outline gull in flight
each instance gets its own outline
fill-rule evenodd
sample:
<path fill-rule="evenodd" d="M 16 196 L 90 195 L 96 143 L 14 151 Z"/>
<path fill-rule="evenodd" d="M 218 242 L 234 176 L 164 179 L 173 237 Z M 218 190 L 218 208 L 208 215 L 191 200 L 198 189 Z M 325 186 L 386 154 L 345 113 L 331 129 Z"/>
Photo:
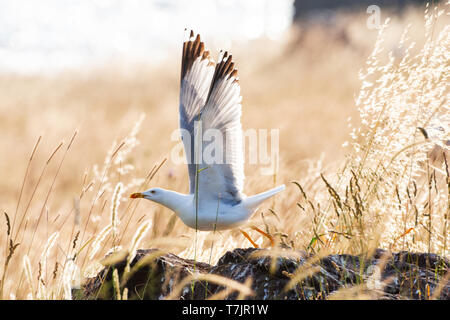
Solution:
<path fill-rule="evenodd" d="M 242 111 L 239 81 L 232 56 L 221 52 L 219 62 L 215 65 L 199 36 L 190 31 L 183 44 L 181 72 L 179 115 L 180 129 L 187 161 L 190 185 L 189 194 L 184 194 L 160 188 L 152 188 L 144 192 L 131 194 L 130 198 L 144 198 L 160 204 L 172 210 L 190 228 L 207 231 L 229 229 L 234 228 L 246 222 L 262 202 L 285 189 L 284 184 L 273 189 L 248 197 L 243 193 L 244 177 L 244 165 L 242 143 L 242 131 L 240 119 Z M 213 161 L 198 161 L 199 150 L 205 150 L 211 143 L 215 143 L 215 156 Z M 209 131 L 221 136 L 210 142 L 203 138 L 199 141 L 199 134 Z M 239 230 L 256 248 L 257 246 L 244 230 Z M 269 237 L 273 246 L 272 237 L 256 227 L 251 228 Z"/>

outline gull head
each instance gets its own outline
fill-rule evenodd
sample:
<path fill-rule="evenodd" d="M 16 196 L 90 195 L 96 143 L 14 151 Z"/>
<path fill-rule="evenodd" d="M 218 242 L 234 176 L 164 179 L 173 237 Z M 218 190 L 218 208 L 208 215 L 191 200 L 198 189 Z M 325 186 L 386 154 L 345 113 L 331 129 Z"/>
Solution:
<path fill-rule="evenodd" d="M 165 194 L 165 190 L 164 190 L 160 188 L 152 188 L 143 192 L 138 193 L 134 193 L 130 195 L 130 198 L 143 198 L 154 201 L 158 202 L 164 198 Z"/>
<path fill-rule="evenodd" d="M 160 188 L 152 188 L 143 192 L 130 194 L 130 198 L 136 199 L 137 198 L 142 198 L 147 199 L 160 204 L 172 210 L 177 213 L 179 209 L 189 202 L 190 197 L 173 191 Z"/>

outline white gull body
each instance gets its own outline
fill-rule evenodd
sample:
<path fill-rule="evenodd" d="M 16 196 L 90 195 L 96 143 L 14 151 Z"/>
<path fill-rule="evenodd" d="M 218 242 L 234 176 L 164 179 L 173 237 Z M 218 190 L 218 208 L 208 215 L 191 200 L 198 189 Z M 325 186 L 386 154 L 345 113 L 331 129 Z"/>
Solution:
<path fill-rule="evenodd" d="M 192 30 L 183 45 L 180 91 L 180 127 L 187 159 L 190 184 L 190 191 L 188 195 L 160 188 L 153 188 L 144 192 L 131 194 L 131 198 L 144 198 L 158 203 L 174 211 L 187 226 L 199 230 L 220 230 L 234 228 L 246 222 L 261 203 L 284 189 L 283 185 L 259 194 L 247 197 L 243 192 L 244 176 L 244 166 L 242 144 L 242 132 L 240 119 L 242 111 L 240 89 L 236 70 L 232 61 L 232 56 L 226 52 L 219 57 L 219 62 L 215 66 L 198 34 L 195 38 Z M 203 161 L 194 161 L 194 154 L 200 143 L 203 151 L 211 143 L 198 138 L 199 127 L 203 133 L 211 129 L 220 133 L 223 138 L 222 160 L 208 163 Z"/>

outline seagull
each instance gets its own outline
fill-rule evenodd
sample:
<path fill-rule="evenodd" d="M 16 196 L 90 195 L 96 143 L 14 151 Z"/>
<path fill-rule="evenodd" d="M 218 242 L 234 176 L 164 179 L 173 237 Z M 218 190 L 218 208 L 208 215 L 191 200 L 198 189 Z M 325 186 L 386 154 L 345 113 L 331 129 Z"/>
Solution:
<path fill-rule="evenodd" d="M 188 195 L 160 188 L 152 188 L 143 192 L 130 194 L 130 198 L 144 198 L 162 205 L 172 210 L 188 227 L 203 231 L 223 230 L 235 228 L 245 223 L 252 215 L 261 203 L 285 189 L 285 184 L 252 196 L 247 196 L 243 193 L 244 177 L 244 163 L 242 143 L 242 129 L 240 120 L 242 111 L 239 80 L 232 56 L 221 51 L 216 66 L 197 33 L 195 37 L 192 29 L 183 42 L 180 87 L 179 121 L 183 144 L 187 160 L 190 186 Z M 224 161 L 195 161 L 199 149 L 204 150 L 213 142 L 220 142 L 220 138 L 211 142 L 199 138 L 199 132 L 209 131 L 221 134 L 224 144 L 216 143 L 217 149 L 215 153 L 223 156 Z M 239 230 L 256 248 L 257 245 L 244 230 Z M 268 237 L 273 245 L 272 237 L 253 225 L 253 229 Z"/>

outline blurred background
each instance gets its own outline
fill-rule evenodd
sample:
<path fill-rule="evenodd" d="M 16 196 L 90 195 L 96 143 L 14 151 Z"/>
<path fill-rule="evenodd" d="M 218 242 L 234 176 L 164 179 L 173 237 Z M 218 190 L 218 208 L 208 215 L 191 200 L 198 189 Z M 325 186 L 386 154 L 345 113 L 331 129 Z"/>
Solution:
<path fill-rule="evenodd" d="M 0 0 L 0 129 L 3 133 L 0 142 L 1 152 L 9 156 L 0 158 L 0 171 L 8 173 L 0 183 L 6 197 L 15 196 L 17 179 L 12 173 L 18 170 L 17 159 L 26 159 L 37 137 L 43 135 L 47 152 L 75 130 L 80 131 L 73 148 L 85 156 L 85 161 L 73 160 L 75 166 L 81 165 L 86 169 L 94 163 L 99 163 L 112 141 L 119 140 L 143 112 L 148 116 L 143 123 L 143 143 L 139 152 L 144 159 L 135 165 L 142 166 L 166 157 L 174 142 L 164 143 L 165 152 L 150 147 L 155 132 L 177 129 L 178 82 L 181 50 L 185 27 L 200 33 L 214 58 L 220 49 L 232 51 L 239 68 L 244 105 L 243 128 L 280 129 L 281 163 L 296 163 L 293 174 L 298 175 L 310 159 L 331 154 L 334 161 L 345 155 L 341 145 L 346 141 L 349 133 L 348 120 L 357 121 L 357 111 L 353 103 L 360 86 L 358 73 L 374 45 L 378 30 L 370 21 L 382 24 L 386 18 L 392 18 L 385 46 L 394 51 L 407 24 L 413 25 L 412 41 L 420 42 L 423 35 L 424 1 L 295 1 L 289 0 L 207 1 L 139 0 L 125 1 L 115 0 L 75 1 L 68 0 L 20 1 Z M 373 21 L 373 11 L 368 12 L 368 7 L 376 5 L 378 18 Z M 95 144 L 93 150 L 80 149 Z"/>
<path fill-rule="evenodd" d="M 70 0 L 20 1 L 0 0 L 0 67 L 2 71 L 29 73 L 34 72 L 52 72 L 113 62 L 156 64 L 170 56 L 178 49 L 185 28 L 191 28 L 202 34 L 211 47 L 228 49 L 233 42 L 237 45 L 259 38 L 266 38 L 281 42 L 285 41 L 288 32 L 293 24 L 310 23 L 324 23 L 331 29 L 339 10 L 362 12 L 371 5 L 377 5 L 384 10 L 392 9 L 399 13 L 409 4 L 420 4 L 426 1 L 403 0 L 385 1 L 366 0 L 362 1 L 350 0 L 343 1 L 325 0 L 316 1 L 270 0 L 227 1 L 221 0 L 194 0 L 189 2 L 170 0 L 133 0 L 129 1 L 115 0 L 74 1 Z"/>

